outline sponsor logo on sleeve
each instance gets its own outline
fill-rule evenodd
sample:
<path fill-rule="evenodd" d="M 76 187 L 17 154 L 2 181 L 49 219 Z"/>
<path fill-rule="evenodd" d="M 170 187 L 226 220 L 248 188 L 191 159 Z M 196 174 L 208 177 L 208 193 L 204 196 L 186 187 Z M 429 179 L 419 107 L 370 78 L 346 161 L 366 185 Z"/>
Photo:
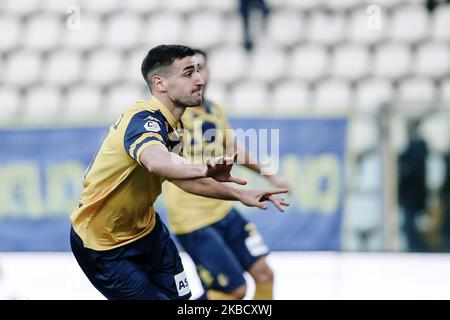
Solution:
<path fill-rule="evenodd" d="M 150 120 L 145 123 L 144 128 L 148 131 L 153 132 L 157 132 L 161 131 L 160 124 L 155 121 Z"/>

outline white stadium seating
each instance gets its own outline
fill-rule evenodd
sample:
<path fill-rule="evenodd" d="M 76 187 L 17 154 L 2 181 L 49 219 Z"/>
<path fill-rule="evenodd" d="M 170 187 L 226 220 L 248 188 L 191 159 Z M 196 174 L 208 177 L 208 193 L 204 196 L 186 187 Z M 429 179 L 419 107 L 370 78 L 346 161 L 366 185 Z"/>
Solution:
<path fill-rule="evenodd" d="M 20 39 L 21 29 L 23 29 L 23 25 L 22 27 L 19 20 L 13 16 L 8 16 L 3 13 L 0 17 L 0 30 L 2 30 L 2 35 L 0 38 L 0 51 L 5 52 L 14 48 L 18 45 Z"/>
<path fill-rule="evenodd" d="M 230 115 L 252 116 L 260 112 L 268 116 L 337 115 L 351 117 L 357 115 L 376 116 L 383 104 L 392 102 L 400 113 L 429 114 L 438 101 L 445 110 L 450 110 L 450 4 L 441 5 L 429 14 L 421 0 L 301 0 L 267 0 L 271 10 L 265 30 L 257 23 L 252 25 L 255 44 L 253 51 L 247 52 L 243 47 L 243 22 L 238 9 L 239 1 L 207 0 L 165 1 L 71 0 L 4 0 L 0 12 L 0 74 L 1 120 L 13 118 L 23 111 L 42 114 L 39 109 L 48 110 L 48 115 L 64 114 L 63 119 L 95 119 L 107 121 L 131 100 L 148 97 L 149 93 L 140 72 L 142 60 L 149 49 L 158 44 L 180 43 L 207 50 L 212 79 L 207 94 L 227 109 Z M 371 19 L 379 13 L 378 25 Z M 396 145 L 397 150 L 404 142 L 403 138 Z"/>
<path fill-rule="evenodd" d="M 62 86 L 74 83 L 80 80 L 83 67 L 83 63 L 80 53 L 74 50 L 70 50 L 64 49 L 63 50 L 53 51 L 49 56 L 43 69 L 44 80 L 54 85 L 60 85 Z"/>

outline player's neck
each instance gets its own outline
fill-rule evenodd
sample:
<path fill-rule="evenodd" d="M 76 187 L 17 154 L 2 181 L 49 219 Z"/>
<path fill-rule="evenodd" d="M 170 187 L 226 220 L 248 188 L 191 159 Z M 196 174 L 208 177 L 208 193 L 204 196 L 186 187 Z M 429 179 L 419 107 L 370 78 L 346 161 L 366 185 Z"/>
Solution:
<path fill-rule="evenodd" d="M 176 121 L 179 121 L 184 113 L 186 107 L 181 106 L 177 105 L 167 96 L 159 95 L 155 95 L 155 96 L 170 112 L 173 116 Z"/>

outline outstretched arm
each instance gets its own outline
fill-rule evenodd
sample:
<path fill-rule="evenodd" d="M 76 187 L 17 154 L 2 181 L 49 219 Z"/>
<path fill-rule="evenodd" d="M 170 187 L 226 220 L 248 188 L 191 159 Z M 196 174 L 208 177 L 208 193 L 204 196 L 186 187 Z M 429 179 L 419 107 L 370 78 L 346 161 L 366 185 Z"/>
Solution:
<path fill-rule="evenodd" d="M 250 207 L 257 207 L 261 209 L 267 209 L 267 205 L 263 201 L 270 201 L 282 212 L 284 211 L 283 206 L 287 206 L 289 205 L 284 199 L 280 199 L 273 196 L 274 194 L 285 193 L 289 191 L 287 189 L 247 190 L 242 190 L 235 188 L 223 183 L 221 183 L 209 178 L 200 178 L 202 179 L 181 180 L 171 179 L 170 181 L 185 191 L 194 194 L 201 196 L 225 200 L 237 200 Z"/>
<path fill-rule="evenodd" d="M 250 154 L 242 147 L 236 143 L 234 146 L 235 148 L 235 152 L 239 153 L 243 159 L 243 161 L 242 165 L 260 175 L 262 174 L 261 167 L 257 162 L 252 160 Z M 273 175 L 267 175 L 265 176 L 264 176 L 272 185 L 278 188 L 284 188 L 289 189 L 289 193 L 291 191 L 291 187 L 287 181 L 283 178 L 281 176 Z"/>
<path fill-rule="evenodd" d="M 218 181 L 225 182 L 232 182 L 243 185 L 247 182 L 244 180 L 231 176 L 231 170 L 234 162 L 238 154 L 234 154 L 232 158 L 223 157 L 219 157 L 212 161 L 206 164 L 194 164 L 190 163 L 185 159 L 174 153 L 170 152 L 163 146 L 159 144 L 154 144 L 148 146 L 140 155 L 140 162 L 152 173 L 154 173 L 167 179 L 189 179 L 210 177 Z"/>
<path fill-rule="evenodd" d="M 154 144 L 147 147 L 140 155 L 140 162 L 147 168 L 149 172 L 156 174 L 168 179 L 188 179 L 206 177 L 207 175 L 207 166 L 200 164 L 190 164 L 183 158 L 175 154 L 170 152 L 163 146 L 158 144 Z"/>

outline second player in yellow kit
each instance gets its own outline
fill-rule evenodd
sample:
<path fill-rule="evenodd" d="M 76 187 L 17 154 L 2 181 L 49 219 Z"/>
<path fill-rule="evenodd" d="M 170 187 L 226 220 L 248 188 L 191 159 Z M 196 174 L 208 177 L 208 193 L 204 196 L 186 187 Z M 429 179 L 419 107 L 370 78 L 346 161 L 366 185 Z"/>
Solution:
<path fill-rule="evenodd" d="M 246 294 L 247 288 L 243 274 L 246 270 L 252 275 L 256 284 L 254 299 L 273 299 L 273 273 L 266 261 L 265 257 L 269 252 L 254 224 L 248 222 L 233 208 L 230 202 L 193 195 L 182 190 L 172 183 L 164 183 L 163 187 L 165 203 L 168 211 L 169 227 L 196 265 L 205 293 L 201 298 L 214 299 L 242 299 Z M 188 109 L 182 117 L 184 128 L 190 132 L 184 135 L 184 152 L 191 158 L 200 162 L 214 150 L 217 156 L 227 152 L 231 154 L 238 150 L 245 155 L 246 162 L 244 166 L 256 172 L 261 173 L 260 166 L 249 161 L 249 155 L 243 150 L 236 146 L 233 135 L 230 133 L 228 121 L 223 109 L 218 105 L 208 100 L 203 98 L 204 103 L 200 106 Z M 207 85 L 209 78 L 209 72 L 206 62 L 207 57 L 205 52 L 197 49 L 196 54 L 199 61 L 199 72 Z M 288 188 L 287 184 L 282 178 L 275 176 L 267 176 L 270 182 L 278 187 Z"/>
<path fill-rule="evenodd" d="M 228 214 L 232 206 L 231 202 L 198 196 L 184 192 L 173 184 L 167 183 L 163 185 L 169 217 L 169 223 L 171 231 L 176 234 L 185 234 L 218 221 Z M 208 100 L 206 100 L 204 105 L 192 108 L 186 111 L 182 118 L 184 129 L 189 131 L 190 135 L 183 135 L 184 152 L 189 154 L 185 155 L 194 161 L 201 162 L 203 158 L 204 147 L 208 146 L 210 150 L 216 150 L 222 153 L 214 156 L 224 155 L 222 154 L 226 149 L 226 129 L 229 128 L 228 122 L 222 108 Z M 203 140 L 204 134 L 209 129 L 214 142 L 209 141 L 205 143 Z"/>

